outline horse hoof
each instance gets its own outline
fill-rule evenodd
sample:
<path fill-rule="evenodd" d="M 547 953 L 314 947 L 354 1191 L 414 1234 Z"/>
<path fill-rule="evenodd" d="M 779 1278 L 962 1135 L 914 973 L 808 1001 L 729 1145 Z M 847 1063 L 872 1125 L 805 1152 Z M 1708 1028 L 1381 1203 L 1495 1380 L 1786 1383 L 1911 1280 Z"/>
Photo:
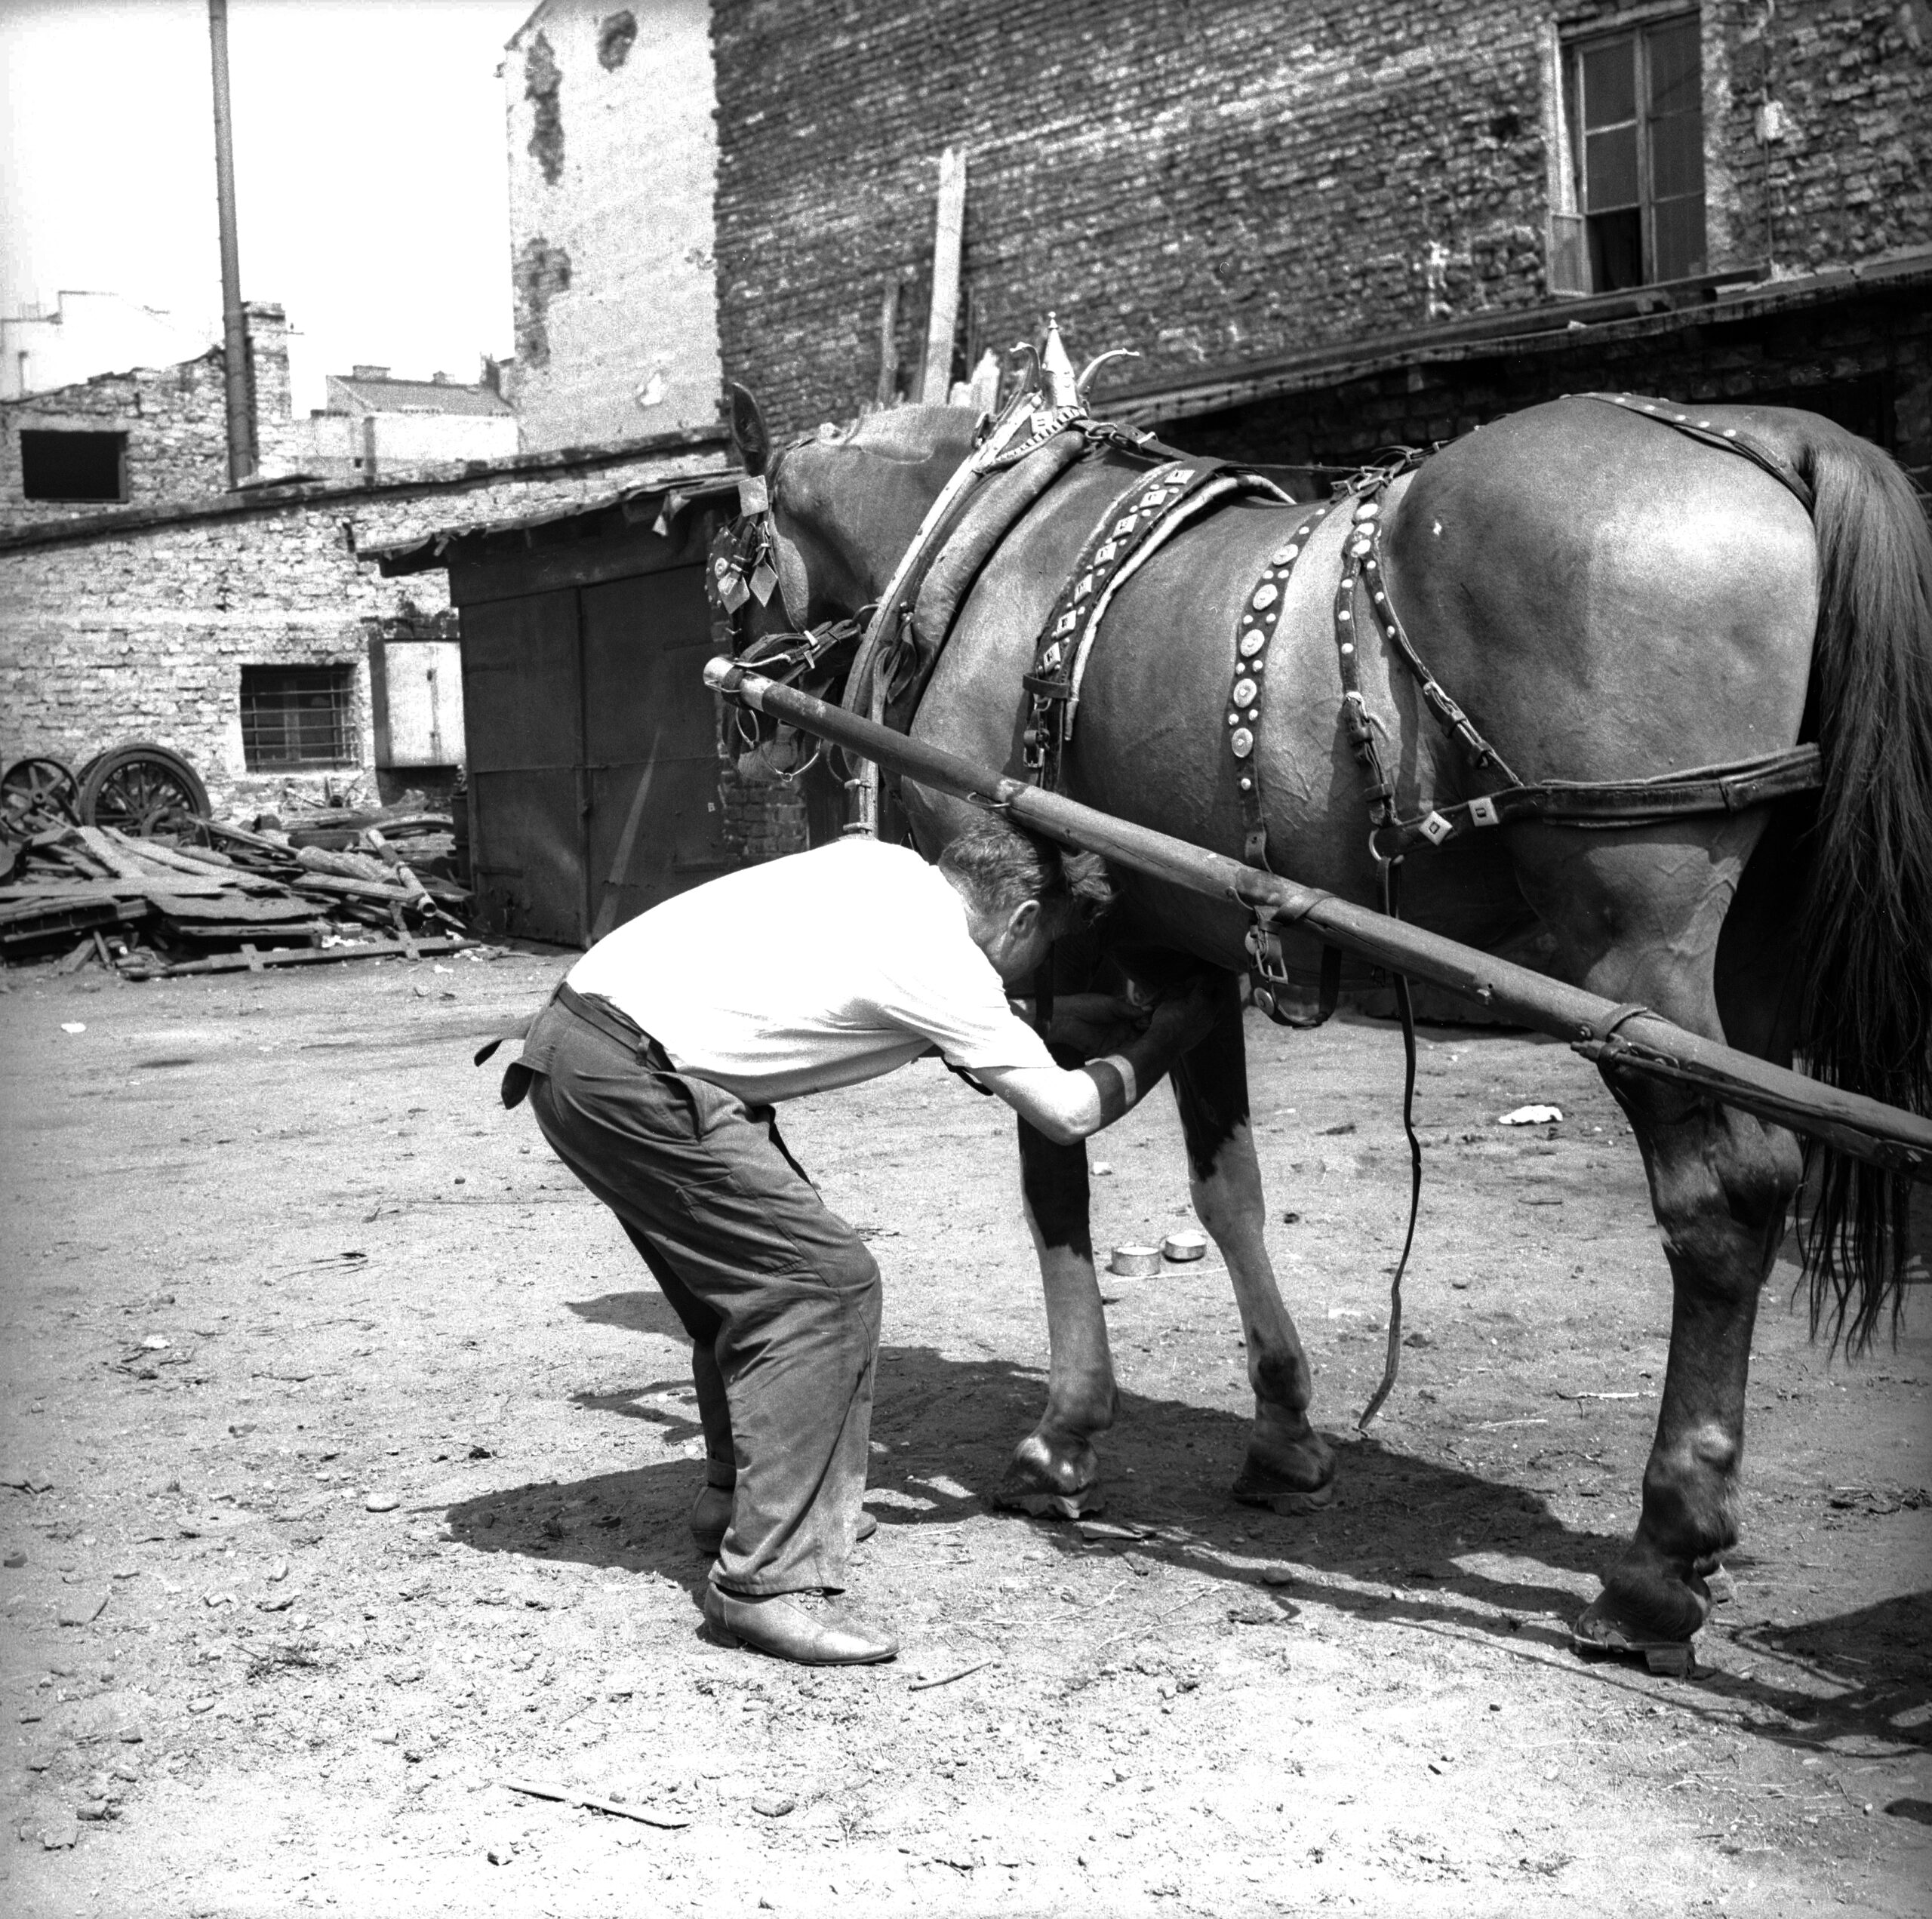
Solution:
<path fill-rule="evenodd" d="M 1280 1516 L 1309 1515 L 1331 1506 L 1336 1496 L 1333 1481 L 1315 1489 L 1308 1490 L 1266 1485 L 1244 1472 L 1231 1488 L 1232 1496 L 1238 1502 L 1269 1510 Z"/>
<path fill-rule="evenodd" d="M 1032 1517 L 1070 1521 L 1103 1510 L 1104 1499 L 1097 1457 L 1090 1443 L 1035 1432 L 1019 1444 L 996 1487 L 987 1496 L 987 1503 L 994 1508 L 1024 1513 Z"/>
<path fill-rule="evenodd" d="M 1069 1521 L 1100 1513 L 1105 1510 L 1104 1493 L 1097 1484 L 1067 1493 L 1008 1487 L 1004 1483 L 989 1496 L 989 1503 L 998 1509 L 1019 1512 L 1038 1518 Z"/>
<path fill-rule="evenodd" d="M 1697 1673 L 1691 1640 L 1654 1637 L 1620 1619 L 1601 1595 L 1572 1623 L 1571 1639 L 1574 1649 L 1585 1656 L 1614 1656 L 1642 1659 L 1650 1673 L 1666 1676 L 1690 1678 Z"/>

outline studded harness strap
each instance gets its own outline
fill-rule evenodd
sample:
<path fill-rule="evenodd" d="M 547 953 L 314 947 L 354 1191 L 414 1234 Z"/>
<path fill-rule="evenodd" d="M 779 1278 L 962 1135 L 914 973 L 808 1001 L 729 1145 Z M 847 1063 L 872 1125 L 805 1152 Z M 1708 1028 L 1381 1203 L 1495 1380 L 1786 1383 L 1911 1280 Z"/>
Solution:
<path fill-rule="evenodd" d="M 1755 464 L 1789 490 L 1810 513 L 1816 506 L 1813 490 L 1792 463 L 1777 447 L 1743 427 L 1719 427 L 1709 417 L 1697 417 L 1698 409 L 1633 394 L 1592 392 L 1572 396 L 1610 404 L 1649 419 L 1721 451 L 1737 454 Z"/>
<path fill-rule="evenodd" d="M 1182 457 L 1166 460 L 1149 472 L 1140 473 L 1110 503 L 1083 547 L 1038 637 L 1032 669 L 1023 679 L 1032 703 L 1023 740 L 1026 764 L 1038 783 L 1051 789 L 1059 785 L 1065 750 L 1073 734 L 1086 661 L 1104 615 L 1117 589 L 1180 529 L 1212 508 L 1239 496 L 1260 494 L 1284 503 L 1289 497 L 1266 476 L 1214 460 Z"/>

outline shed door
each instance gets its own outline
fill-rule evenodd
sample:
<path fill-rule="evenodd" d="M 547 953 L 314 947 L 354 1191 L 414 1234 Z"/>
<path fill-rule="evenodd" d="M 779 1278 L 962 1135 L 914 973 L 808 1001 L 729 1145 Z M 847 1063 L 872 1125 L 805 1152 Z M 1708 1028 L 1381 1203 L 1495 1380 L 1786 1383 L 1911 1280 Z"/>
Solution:
<path fill-rule="evenodd" d="M 724 840 L 715 753 L 714 698 L 703 682 L 703 666 L 713 650 L 701 567 L 681 567 L 582 589 L 584 751 L 588 798 L 588 937 L 593 940 L 660 901 L 735 865 Z"/>
<path fill-rule="evenodd" d="M 566 589 L 464 606 L 461 612 L 464 708 L 472 796 L 472 862 L 478 901 L 486 924 L 512 935 L 573 944 L 582 940 L 585 924 L 580 760 L 583 690 L 579 669 L 577 592 Z"/>

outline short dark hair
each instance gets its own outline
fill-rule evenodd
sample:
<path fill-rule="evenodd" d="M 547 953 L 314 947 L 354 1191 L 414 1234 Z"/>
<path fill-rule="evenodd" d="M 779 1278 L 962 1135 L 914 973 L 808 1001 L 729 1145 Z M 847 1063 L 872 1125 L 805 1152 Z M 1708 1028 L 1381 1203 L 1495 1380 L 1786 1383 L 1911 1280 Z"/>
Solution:
<path fill-rule="evenodd" d="M 1057 934 L 1092 924 L 1114 903 L 1114 887 L 1098 855 L 1068 852 L 1001 814 L 983 814 L 974 820 L 943 849 L 937 864 L 978 911 L 1003 917 L 1028 900 L 1037 900 Z"/>

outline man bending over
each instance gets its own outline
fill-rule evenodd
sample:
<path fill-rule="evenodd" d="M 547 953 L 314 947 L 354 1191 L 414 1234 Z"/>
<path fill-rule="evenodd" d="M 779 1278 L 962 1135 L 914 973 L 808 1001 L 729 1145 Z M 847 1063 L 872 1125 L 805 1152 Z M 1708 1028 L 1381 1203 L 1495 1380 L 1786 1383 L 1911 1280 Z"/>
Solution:
<path fill-rule="evenodd" d="M 879 1271 L 854 1228 L 828 1210 L 777 1132 L 775 1103 L 880 1076 L 934 1050 L 1058 1142 L 1075 1142 L 1118 1119 L 1212 1023 L 1206 996 L 1164 999 L 1112 1054 L 1066 1071 L 1006 998 L 1106 890 L 1097 866 L 993 817 L 971 827 L 931 867 L 912 850 L 853 838 L 725 876 L 659 905 L 603 939 L 578 962 L 533 1026 L 503 1084 L 507 1105 L 525 1096 L 557 1156 L 615 1213 L 688 1333 L 708 1468 L 691 1524 L 700 1548 L 715 1554 L 703 1607 L 713 1626 L 759 1650 L 811 1663 L 865 1663 L 894 1657 L 897 1640 L 836 1602 L 861 1517 L 881 1313 Z"/>

